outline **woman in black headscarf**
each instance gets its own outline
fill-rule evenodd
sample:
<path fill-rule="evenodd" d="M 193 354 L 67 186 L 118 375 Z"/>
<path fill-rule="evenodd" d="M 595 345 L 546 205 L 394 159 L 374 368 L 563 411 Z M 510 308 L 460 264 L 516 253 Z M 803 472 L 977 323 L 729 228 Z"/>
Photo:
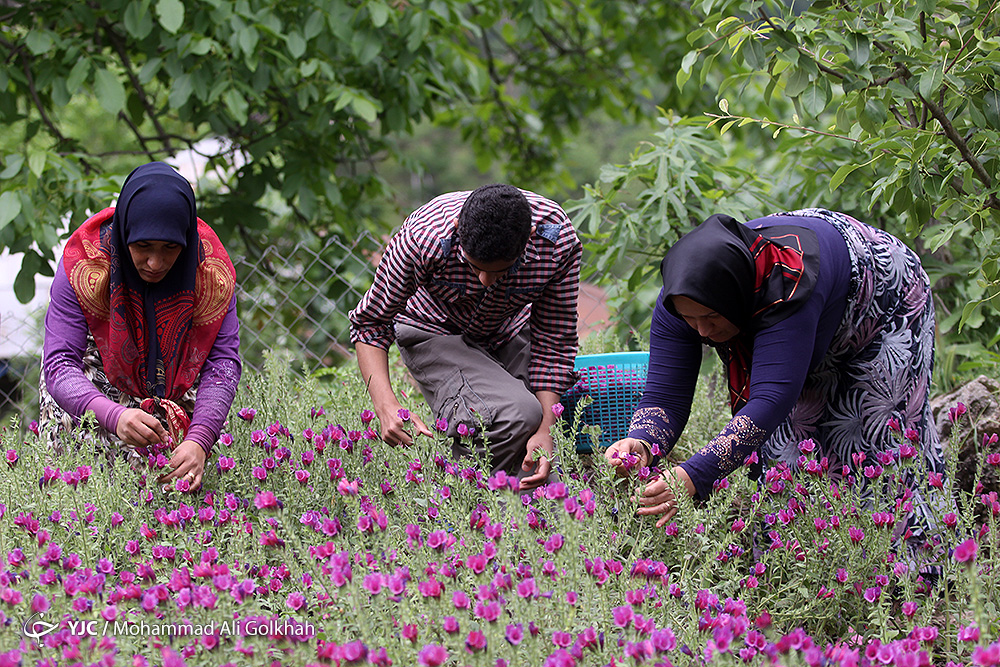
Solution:
<path fill-rule="evenodd" d="M 811 439 L 831 476 L 839 476 L 897 447 L 892 430 L 900 424 L 930 471 L 943 472 L 942 451 L 930 413 L 929 398 L 934 342 L 934 311 L 929 281 L 916 255 L 893 236 L 839 213 L 811 208 L 740 223 L 727 216 L 715 215 L 678 241 L 666 254 L 661 266 L 664 285 L 652 318 L 649 377 L 645 393 L 632 419 L 629 435 L 606 450 L 608 461 L 619 467 L 626 454 L 635 455 L 641 466 L 670 451 L 687 422 L 700 366 L 702 343 L 715 347 L 726 368 L 732 419 L 714 439 L 688 459 L 645 488 L 639 514 L 660 515 L 661 526 L 677 511 L 669 477 L 675 477 L 691 496 L 707 497 L 716 482 L 747 462 L 781 461 L 793 467 L 800 455 L 799 444 Z M 913 510 L 899 530 L 933 524 L 931 512 L 914 489 Z"/>
<path fill-rule="evenodd" d="M 91 217 L 69 238 L 51 289 L 42 366 L 40 428 L 56 452 L 64 449 L 60 431 L 70 431 L 81 414 L 92 410 L 98 421 L 97 442 L 111 458 L 122 456 L 137 466 L 161 451 L 168 455 L 172 471 L 162 479 L 186 478 L 191 488 L 200 486 L 204 465 L 231 406 L 241 371 L 234 268 L 216 234 L 197 217 L 194 194 L 189 183 L 167 164 L 156 161 L 136 168 L 124 182 L 117 204 Z"/>

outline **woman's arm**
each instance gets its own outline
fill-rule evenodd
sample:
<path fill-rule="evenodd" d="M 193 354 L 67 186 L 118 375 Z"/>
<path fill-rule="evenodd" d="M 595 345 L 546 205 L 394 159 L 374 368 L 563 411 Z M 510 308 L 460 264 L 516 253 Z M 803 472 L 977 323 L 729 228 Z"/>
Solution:
<path fill-rule="evenodd" d="M 86 349 L 89 330 L 86 318 L 60 260 L 50 291 L 50 303 L 46 313 L 42 365 L 47 390 L 57 404 L 71 416 L 77 418 L 81 416 L 89 409 L 94 411 L 100 424 L 112 433 L 116 432 L 117 423 L 125 408 L 105 396 L 83 373 L 83 357 Z"/>
<path fill-rule="evenodd" d="M 605 457 L 614 466 L 620 466 L 626 454 L 638 456 L 639 467 L 654 464 L 659 457 L 672 449 L 684 427 L 689 416 L 702 356 L 702 344 L 696 333 L 680 319 L 670 314 L 662 304 L 662 291 L 654 309 L 651 322 L 649 363 L 645 389 L 632 417 L 627 437 L 611 445 L 605 452 Z"/>
<path fill-rule="evenodd" d="M 728 475 L 744 464 L 748 456 L 758 451 L 774 431 L 790 414 L 800 396 L 813 360 L 813 354 L 817 344 L 817 332 L 821 308 L 807 305 L 784 320 L 758 333 L 754 339 L 749 398 L 747 403 L 715 438 L 681 465 L 692 481 L 699 497 L 707 497 L 715 481 Z"/>
<path fill-rule="evenodd" d="M 191 423 L 186 439 L 196 441 L 207 455 L 218 439 L 235 397 L 242 370 L 242 362 L 239 353 L 239 322 L 236 305 L 237 299 L 235 293 L 214 344 L 202 368 Z"/>

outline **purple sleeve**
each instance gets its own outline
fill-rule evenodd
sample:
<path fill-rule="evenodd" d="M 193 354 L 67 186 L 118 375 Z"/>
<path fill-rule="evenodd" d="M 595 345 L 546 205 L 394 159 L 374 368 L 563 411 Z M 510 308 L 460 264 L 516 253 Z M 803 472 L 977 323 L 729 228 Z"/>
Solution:
<path fill-rule="evenodd" d="M 89 329 L 82 309 L 60 261 L 50 291 L 50 303 L 45 316 L 45 333 L 42 364 L 47 390 L 57 404 L 71 416 L 77 418 L 83 415 L 88 409 L 94 411 L 99 423 L 109 431 L 115 432 L 118 420 L 124 408 L 104 395 L 83 373 L 83 358 L 86 348 Z"/>
<path fill-rule="evenodd" d="M 669 313 L 663 305 L 661 292 L 657 299 L 651 320 L 649 366 L 645 390 L 631 421 L 628 435 L 658 446 L 661 454 L 666 454 L 673 448 L 688 419 L 697 380 L 702 354 L 701 339 L 683 321 Z"/>
<path fill-rule="evenodd" d="M 818 317 L 807 304 L 796 313 L 775 325 L 758 333 L 754 339 L 750 389 L 748 402 L 710 443 L 681 464 L 692 480 L 698 496 L 704 498 L 711 492 L 713 483 L 743 465 L 747 457 L 758 451 L 778 425 L 788 416 L 799 397 L 810 367 L 803 359 L 811 359 L 816 346 Z"/>
<path fill-rule="evenodd" d="M 239 323 L 236 307 L 237 300 L 235 294 L 208 358 L 202 368 L 191 425 L 186 438 L 195 441 L 209 454 L 220 434 L 233 402 L 241 375 L 242 365 L 239 353 Z"/>
<path fill-rule="evenodd" d="M 824 356 L 842 319 L 846 305 L 851 271 L 850 259 L 846 245 L 839 233 L 828 223 L 814 219 L 796 219 L 795 224 L 816 230 L 822 259 L 819 277 L 810 299 L 795 313 L 775 325 L 757 333 L 753 344 L 751 378 L 748 402 L 710 443 L 681 465 L 691 478 L 699 497 L 706 497 L 711 491 L 714 482 L 728 475 L 744 464 L 748 456 L 758 451 L 778 426 L 788 417 L 800 396 L 808 375 Z M 776 221 L 786 225 L 788 218 Z"/>

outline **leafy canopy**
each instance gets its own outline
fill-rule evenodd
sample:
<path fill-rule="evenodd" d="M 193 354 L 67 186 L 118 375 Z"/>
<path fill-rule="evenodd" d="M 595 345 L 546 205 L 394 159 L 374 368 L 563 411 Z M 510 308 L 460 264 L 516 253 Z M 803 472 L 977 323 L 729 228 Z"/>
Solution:
<path fill-rule="evenodd" d="M 659 72 L 678 60 L 687 28 L 667 7 L 633 3 L 475 0 L 418 0 L 392 3 L 379 0 L 108 0 L 90 4 L 41 0 L 5 4 L 0 10 L 0 44 L 7 55 L 0 63 L 0 123 L 6 128 L 0 142 L 0 244 L 25 257 L 15 288 L 20 299 L 31 297 L 35 272 L 52 273 L 53 249 L 66 227 L 80 225 L 86 212 L 106 207 L 127 172 L 140 163 L 190 150 L 203 156 L 216 181 L 199 193 L 200 213 L 226 235 L 263 233 L 273 222 L 272 210 L 289 211 L 300 226 L 350 236 L 377 215 L 386 188 L 377 168 L 415 124 L 428 119 L 460 129 L 482 166 L 500 162 L 508 179 L 540 188 L 559 177 L 558 151 L 595 110 L 620 120 L 634 116 L 660 79 Z"/>

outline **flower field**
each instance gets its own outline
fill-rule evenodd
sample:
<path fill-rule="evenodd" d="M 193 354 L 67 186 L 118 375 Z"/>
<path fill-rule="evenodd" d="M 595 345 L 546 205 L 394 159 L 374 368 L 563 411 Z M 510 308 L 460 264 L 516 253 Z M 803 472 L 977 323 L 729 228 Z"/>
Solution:
<path fill-rule="evenodd" d="M 804 442 L 798 472 L 773 467 L 758 485 L 739 470 L 704 504 L 685 502 L 665 529 L 633 514 L 635 488 L 652 471 L 636 470 L 633 479 L 617 480 L 602 460 L 577 457 L 572 438 L 558 432 L 560 480 L 534 492 L 518 495 L 516 480 L 486 473 L 476 461 L 452 459 L 445 439 L 423 440 L 410 448 L 389 448 L 376 439 L 364 389 L 348 370 L 294 384 L 286 362 L 274 357 L 263 377 L 249 378 L 241 389 L 202 490 L 162 489 L 154 482 L 167 459 L 152 456 L 144 476 L 85 453 L 53 460 L 35 436 L 10 428 L 3 434 L 4 471 L 0 503 L 0 665 L 77 665 L 667 665 L 1000 665 L 997 529 L 1000 501 L 995 494 L 960 495 L 943 479 L 924 474 L 900 424 L 898 449 L 871 460 L 855 460 L 831 481 L 829 465 Z M 910 538 L 911 549 L 894 550 L 913 492 L 936 496 L 942 509 L 937 534 Z M 982 466 L 1000 466 L 995 437 L 983 443 Z M 873 497 L 860 499 L 861 478 L 867 481 Z"/>

